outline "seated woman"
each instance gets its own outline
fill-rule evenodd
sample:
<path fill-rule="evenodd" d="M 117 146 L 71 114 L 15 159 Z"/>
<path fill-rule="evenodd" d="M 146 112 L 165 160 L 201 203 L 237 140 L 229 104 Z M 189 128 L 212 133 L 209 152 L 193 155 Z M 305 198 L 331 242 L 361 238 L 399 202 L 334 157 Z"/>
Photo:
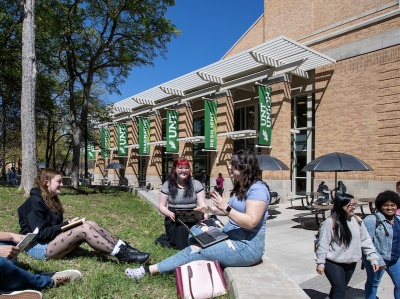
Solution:
<path fill-rule="evenodd" d="M 220 196 L 216 190 L 213 191 L 212 196 L 214 207 L 208 207 L 210 206 L 195 208 L 206 213 L 212 213 L 229 217 L 229 222 L 224 226 L 223 231 L 229 236 L 228 240 L 220 242 L 205 248 L 201 248 L 192 238 L 188 239 L 190 244 L 194 244 L 155 265 L 145 268 L 141 267 L 136 269 L 126 269 L 125 273 L 131 278 L 141 278 L 147 273 L 151 274 L 172 272 L 176 267 L 186 263 L 198 260 L 209 260 L 218 261 L 222 267 L 235 266 L 248 266 L 253 264 L 260 260 L 264 252 L 265 240 L 265 226 L 268 215 L 268 204 L 270 199 L 268 189 L 262 181 L 259 175 L 260 171 L 258 161 L 252 152 L 241 150 L 232 156 L 231 163 L 229 167 L 230 175 L 236 182 L 228 204 L 225 200 L 224 195 Z M 194 225 L 191 230 L 196 235 L 203 232 L 199 225 Z"/>
<path fill-rule="evenodd" d="M 329 194 L 324 192 L 324 190 L 328 191 L 329 189 L 327 185 L 326 186 L 325 181 L 321 181 L 320 185 L 318 187 L 317 192 L 319 192 L 324 198 L 321 200 L 329 200 Z M 316 201 L 321 201 L 320 199 Z"/>
<path fill-rule="evenodd" d="M 161 243 L 163 246 L 181 250 L 188 246 L 188 238 L 189 234 L 185 229 L 175 218 L 175 209 L 193 209 L 198 206 L 201 207 L 206 206 L 205 193 L 203 186 L 200 182 L 191 178 L 190 173 L 190 163 L 184 158 L 179 158 L 174 163 L 171 172 L 166 181 L 163 185 L 160 193 L 159 208 L 160 212 L 165 215 L 165 227 L 166 233 L 159 237 L 156 241 L 156 243 Z M 191 227 L 196 223 L 194 222 L 184 223 L 190 227 Z"/>
<path fill-rule="evenodd" d="M 117 257 L 120 262 L 129 262 L 146 263 L 150 258 L 150 254 L 141 252 L 131 247 L 95 222 L 90 221 L 69 230 L 64 231 L 60 228 L 79 219 L 77 217 L 63 223 L 63 214 L 64 210 L 59 197 L 63 185 L 61 173 L 53 169 L 47 168 L 43 169 L 35 181 L 35 188 L 32 188 L 31 195 L 18 209 L 20 228 L 21 226 L 20 234 L 24 234 L 31 233 L 37 227 L 39 232 L 27 249 L 28 255 L 38 259 L 60 259 L 84 242 L 94 249 Z"/>

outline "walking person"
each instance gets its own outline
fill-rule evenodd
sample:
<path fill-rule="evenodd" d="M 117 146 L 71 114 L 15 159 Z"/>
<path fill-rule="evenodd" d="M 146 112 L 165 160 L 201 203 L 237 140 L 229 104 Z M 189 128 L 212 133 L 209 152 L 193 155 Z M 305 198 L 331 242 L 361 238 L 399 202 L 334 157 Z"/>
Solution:
<path fill-rule="evenodd" d="M 81 244 L 85 242 L 94 249 L 111 255 L 117 257 L 120 262 L 129 262 L 146 263 L 150 258 L 150 254 L 141 252 L 131 246 L 118 238 L 94 221 L 87 221 L 83 224 L 68 230 L 64 231 L 60 228 L 78 220 L 78 217 L 64 222 L 63 217 L 64 208 L 59 198 L 60 193 L 63 186 L 61 173 L 53 169 L 45 168 L 35 180 L 35 188 L 32 188 L 30 197 L 18 208 L 19 222 L 21 229 L 19 234 L 24 234 L 31 233 L 37 227 L 39 231 L 38 235 L 34 238 L 32 243 L 27 247 L 27 254 L 35 258 L 44 260 L 51 259 L 61 259 Z"/>
<path fill-rule="evenodd" d="M 331 285 L 331 289 L 329 295 L 329 299 L 341 299 L 345 298 L 346 288 L 354 272 L 357 263 L 361 258 L 361 252 L 365 255 L 367 260 L 371 262 L 373 271 L 378 271 L 378 257 L 375 253 L 375 248 L 368 232 L 364 224 L 354 213 L 356 205 L 353 196 L 348 194 L 342 194 L 336 193 L 334 204 L 332 211 L 332 215 L 326 219 L 320 229 L 320 234 L 315 255 L 315 260 L 317 264 L 316 271 L 320 274 L 325 274 Z"/>
<path fill-rule="evenodd" d="M 14 186 L 18 185 L 18 182 L 16 178 L 16 172 L 14 167 L 11 167 L 8 172 L 7 175 L 7 180 L 10 184 Z"/>
<path fill-rule="evenodd" d="M 255 155 L 251 152 L 242 150 L 232 155 L 231 163 L 229 167 L 230 175 L 236 182 L 228 203 L 226 202 L 224 194 L 221 196 L 214 190 L 212 194 L 213 206 L 200 207 L 196 209 L 206 213 L 210 213 L 227 216 L 229 220 L 222 230 L 229 236 L 228 240 L 222 241 L 205 248 L 201 248 L 192 237 L 189 240 L 190 246 L 155 265 L 133 269 L 126 269 L 125 273 L 131 278 L 138 279 L 146 274 L 169 273 L 173 272 L 176 267 L 192 261 L 201 260 L 207 260 L 218 261 L 222 267 L 233 266 L 231 267 L 247 266 L 251 265 L 259 261 L 263 255 L 265 244 L 265 227 L 268 214 L 268 204 L 270 199 L 268 189 L 262 181 L 260 175 L 261 172 Z M 200 226 L 196 225 L 190 230 L 196 235 L 203 232 Z"/>
<path fill-rule="evenodd" d="M 191 178 L 190 172 L 191 172 L 189 162 L 184 158 L 179 158 L 174 163 L 171 172 L 166 181 L 163 185 L 160 193 L 159 202 L 159 210 L 165 217 L 165 226 L 166 234 L 161 235 L 156 241 L 166 247 L 182 250 L 188 246 L 188 240 L 189 234 L 186 230 L 175 218 L 175 209 L 195 209 L 197 206 L 202 207 L 206 206 L 205 195 L 204 188 L 200 182 Z M 196 222 L 191 223 L 184 223 L 190 227 L 192 227 Z M 204 218 L 208 218 L 207 214 Z"/>
<path fill-rule="evenodd" d="M 222 173 L 220 173 L 219 172 L 218 177 L 216 180 L 216 189 L 218 193 L 219 193 L 221 197 L 222 196 L 223 190 L 223 188 L 224 178 L 222 177 Z"/>
<path fill-rule="evenodd" d="M 369 215 L 364 219 L 364 223 L 374 243 L 377 253 L 379 266 L 379 270 L 375 272 L 370 262 L 363 254 L 363 261 L 367 274 L 367 280 L 365 286 L 365 299 L 376 299 L 379 284 L 385 271 L 390 275 L 394 285 L 394 299 L 400 299 L 400 264 L 399 260 L 400 254 L 400 216 L 396 215 L 396 211 L 400 205 L 400 195 L 393 191 L 384 191 L 378 195 L 375 201 L 377 211 L 374 215 Z"/>
<path fill-rule="evenodd" d="M 15 246 L 26 236 L 7 232 L 0 232 L 0 299 L 38 299 L 42 298 L 42 293 L 35 290 L 50 287 L 57 287 L 66 283 L 81 279 L 81 273 L 76 270 L 68 270 L 60 272 L 56 272 L 49 276 L 31 273 L 18 267 L 16 261 L 12 262 L 10 260 L 16 257 L 19 250 L 19 248 Z"/>

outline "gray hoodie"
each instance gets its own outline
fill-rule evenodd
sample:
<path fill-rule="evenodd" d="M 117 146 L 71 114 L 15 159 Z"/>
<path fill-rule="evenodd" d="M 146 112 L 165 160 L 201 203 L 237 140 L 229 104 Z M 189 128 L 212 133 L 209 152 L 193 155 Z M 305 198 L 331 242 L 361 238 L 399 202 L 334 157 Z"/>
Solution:
<path fill-rule="evenodd" d="M 361 227 L 355 218 L 353 216 L 348 223 L 349 228 L 352 234 L 352 239 L 349 247 L 345 248 L 343 244 L 340 243 L 338 238 L 334 237 L 334 232 L 332 228 L 333 219 L 329 217 L 324 222 L 320 229 L 320 235 L 314 259 L 319 267 L 324 267 L 326 259 L 339 263 L 351 263 L 361 261 L 362 252 L 366 255 L 367 259 L 372 264 L 378 264 L 378 257 L 375 253 L 376 251 L 369 234 L 363 223 L 361 223 Z"/>

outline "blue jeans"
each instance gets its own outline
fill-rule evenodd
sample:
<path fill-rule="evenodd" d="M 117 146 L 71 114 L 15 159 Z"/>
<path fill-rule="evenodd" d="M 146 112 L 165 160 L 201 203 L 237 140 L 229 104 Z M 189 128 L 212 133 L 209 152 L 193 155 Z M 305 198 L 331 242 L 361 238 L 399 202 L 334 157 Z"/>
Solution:
<path fill-rule="evenodd" d="M 39 243 L 27 251 L 27 254 L 35 259 L 46 260 L 46 255 L 48 243 Z"/>
<path fill-rule="evenodd" d="M 20 268 L 10 261 L 4 257 L 0 257 L 0 285 L 2 289 L 7 290 L 15 290 L 34 289 L 38 289 L 48 287 L 53 287 L 53 278 L 41 275 L 35 275 L 28 272 Z"/>
<path fill-rule="evenodd" d="M 228 223 L 224 227 L 222 231 L 226 233 L 229 237 L 229 240 L 222 241 L 206 248 L 201 248 L 197 251 L 197 247 L 192 247 L 191 245 L 196 243 L 193 237 L 189 237 L 189 246 L 181 251 L 157 264 L 158 271 L 161 273 L 173 272 L 175 268 L 186 263 L 198 260 L 209 260 L 218 261 L 222 267 L 226 267 L 230 266 L 234 267 L 243 266 L 249 266 L 255 263 L 261 259 L 263 255 L 265 246 L 265 232 L 247 232 L 240 229 L 236 229 Z M 196 235 L 203 232 L 199 226 L 195 225 L 190 230 Z"/>
<path fill-rule="evenodd" d="M 371 263 L 367 260 L 364 254 L 362 257 L 365 267 L 367 274 L 367 280 L 365 286 L 365 299 L 375 299 L 380 282 L 383 275 L 386 269 L 381 269 L 374 273 Z M 393 282 L 394 286 L 394 299 L 400 299 L 400 260 L 395 261 L 391 262 L 391 261 L 384 260 L 386 264 L 387 269 L 386 270 L 391 278 Z"/>

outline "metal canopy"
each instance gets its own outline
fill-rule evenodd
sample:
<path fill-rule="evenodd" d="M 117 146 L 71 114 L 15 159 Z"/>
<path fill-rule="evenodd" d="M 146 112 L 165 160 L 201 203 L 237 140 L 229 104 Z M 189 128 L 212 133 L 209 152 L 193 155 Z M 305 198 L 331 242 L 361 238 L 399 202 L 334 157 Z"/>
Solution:
<path fill-rule="evenodd" d="M 151 142 L 147 144 L 149 145 L 162 146 L 166 146 L 166 141 L 155 141 L 157 142 Z"/>
<path fill-rule="evenodd" d="M 204 143 L 205 141 L 205 136 L 195 136 L 193 137 L 179 138 L 176 140 L 185 142 L 190 143 Z"/>
<path fill-rule="evenodd" d="M 298 76 L 308 78 L 307 71 L 336 62 L 335 60 L 284 36 L 281 36 L 228 58 L 219 61 L 195 71 L 174 79 L 116 103 L 114 105 L 115 114 L 131 111 L 140 107 L 153 105 L 157 102 L 174 99 L 188 100 L 192 94 L 198 93 L 202 90 L 212 93 L 213 87 L 220 87 L 224 88 L 224 84 L 236 79 L 270 69 L 276 68 L 291 64 L 301 61 L 298 67 L 291 67 L 281 71 Z M 225 88 L 233 87 L 230 83 Z"/>
<path fill-rule="evenodd" d="M 241 139 L 253 138 L 257 137 L 256 130 L 243 130 L 241 131 L 236 131 L 232 132 L 222 133 L 217 134 L 218 137 L 225 137 L 230 138 L 234 140 Z"/>

